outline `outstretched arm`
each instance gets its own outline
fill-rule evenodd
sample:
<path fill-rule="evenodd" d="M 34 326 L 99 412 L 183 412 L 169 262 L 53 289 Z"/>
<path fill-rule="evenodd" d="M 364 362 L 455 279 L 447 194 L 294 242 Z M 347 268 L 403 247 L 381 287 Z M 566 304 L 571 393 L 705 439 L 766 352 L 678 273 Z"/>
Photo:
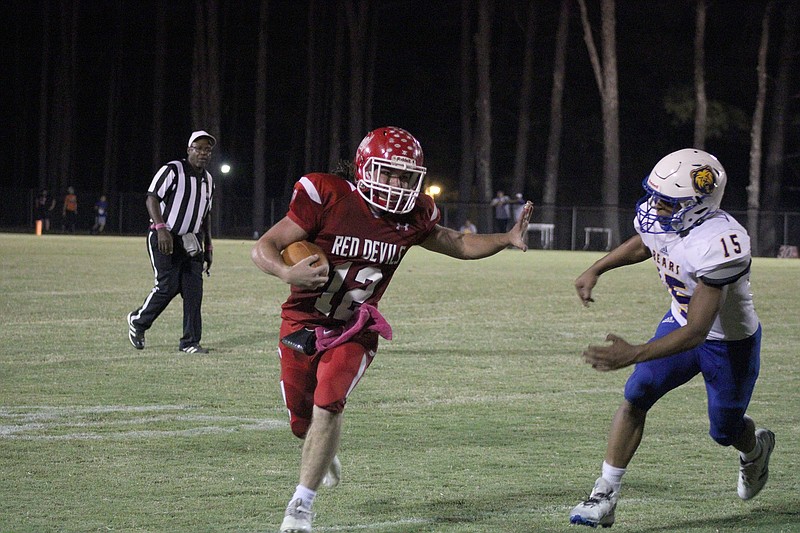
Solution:
<path fill-rule="evenodd" d="M 641 238 L 638 234 L 629 239 L 597 261 L 579 276 L 575 282 L 575 287 L 579 297 L 584 306 L 594 301 L 591 296 L 592 290 L 601 275 L 612 269 L 641 262 L 651 257 L 651 252 L 644 244 Z"/>
<path fill-rule="evenodd" d="M 612 344 L 604 346 L 590 346 L 583 352 L 584 360 L 594 368 L 601 371 L 615 370 L 636 363 L 664 357 L 688 350 L 704 342 L 718 313 L 722 300 L 722 288 L 708 285 L 699 281 L 691 297 L 688 308 L 686 325 L 677 329 L 662 337 L 640 345 L 632 345 L 617 335 L 609 334 L 606 339 Z"/>
<path fill-rule="evenodd" d="M 423 248 L 459 259 L 479 259 L 493 255 L 509 246 L 513 246 L 526 252 L 527 248 L 526 240 L 527 228 L 533 209 L 533 204 L 529 201 L 524 207 L 520 217 L 512 228 L 507 233 L 485 234 L 463 233 L 437 225 L 434 230 L 422 244 Z"/>

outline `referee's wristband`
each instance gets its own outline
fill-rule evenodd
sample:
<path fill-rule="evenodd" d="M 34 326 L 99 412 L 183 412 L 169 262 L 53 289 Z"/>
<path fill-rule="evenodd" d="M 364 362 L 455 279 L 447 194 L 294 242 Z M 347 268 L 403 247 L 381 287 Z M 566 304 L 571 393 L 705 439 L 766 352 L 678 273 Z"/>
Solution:
<path fill-rule="evenodd" d="M 156 230 L 165 229 L 167 228 L 167 225 L 164 223 L 153 224 L 152 228 Z"/>

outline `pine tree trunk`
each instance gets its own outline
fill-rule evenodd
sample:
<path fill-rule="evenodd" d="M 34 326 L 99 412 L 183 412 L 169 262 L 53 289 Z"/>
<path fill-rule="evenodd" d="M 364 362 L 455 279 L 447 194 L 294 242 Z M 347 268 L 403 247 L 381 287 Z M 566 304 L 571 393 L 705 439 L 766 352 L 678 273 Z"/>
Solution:
<path fill-rule="evenodd" d="M 109 194 L 116 191 L 116 174 L 118 154 L 118 124 L 119 80 L 122 61 L 122 47 L 120 41 L 116 40 L 112 62 L 109 74 L 109 83 L 107 109 L 102 186 L 101 194 Z M 121 36 L 123 25 L 123 9 L 122 0 L 115 0 L 115 20 L 116 34 Z"/>
<path fill-rule="evenodd" d="M 694 148 L 703 150 L 705 147 L 705 141 L 707 133 L 707 107 L 708 107 L 705 83 L 705 54 L 704 50 L 705 40 L 706 14 L 706 0 L 696 0 L 696 17 L 694 51 L 694 72 L 695 94 L 696 101 L 694 125 Z"/>
<path fill-rule="evenodd" d="M 310 0 L 308 4 L 307 35 L 307 57 L 306 61 L 307 81 L 306 116 L 305 127 L 304 173 L 318 168 L 319 164 L 318 157 L 320 144 L 316 135 L 317 121 L 320 115 L 318 110 L 321 106 L 319 102 L 320 97 L 319 78 L 316 67 L 317 59 L 317 37 L 318 33 L 315 29 L 316 14 L 320 6 L 316 0 Z"/>
<path fill-rule="evenodd" d="M 759 244 L 761 255 L 776 257 L 780 244 L 789 244 L 778 238 L 778 228 L 782 227 L 777 215 L 779 209 L 784 168 L 787 121 L 790 111 L 790 99 L 791 77 L 794 70 L 795 50 L 797 39 L 798 7 L 796 3 L 786 3 L 784 10 L 784 29 L 774 95 L 772 99 L 770 133 L 765 168 L 762 206 L 766 212 L 762 216 L 763 226 L 760 227 Z"/>
<path fill-rule="evenodd" d="M 336 23 L 332 80 L 331 109 L 329 132 L 329 155 L 328 160 L 330 169 L 335 168 L 339 161 L 343 157 L 341 145 L 342 147 L 342 94 L 344 74 L 345 41 L 344 30 L 345 24 L 343 11 L 336 7 Z"/>
<path fill-rule="evenodd" d="M 462 0 L 461 5 L 460 68 L 460 99 L 461 121 L 461 154 L 458 196 L 459 203 L 457 217 L 457 223 L 460 227 L 469 216 L 466 204 L 472 200 L 472 187 L 475 176 L 475 161 L 472 128 L 473 101 L 471 95 L 472 55 L 471 0 Z"/>
<path fill-rule="evenodd" d="M 257 238 L 266 230 L 265 215 L 266 185 L 266 132 L 267 128 L 266 105 L 267 76 L 268 0 L 260 0 L 259 13 L 255 108 L 254 123 L 255 127 L 254 136 L 253 184 L 252 223 L 253 237 Z"/>
<path fill-rule="evenodd" d="M 219 144 L 222 138 L 221 123 L 221 89 L 220 54 L 218 20 L 218 0 L 206 0 L 208 7 L 207 51 L 208 55 L 208 89 L 209 99 L 206 111 L 209 133 L 213 132 Z"/>
<path fill-rule="evenodd" d="M 529 137 L 530 133 L 533 79 L 534 41 L 536 26 L 536 15 L 535 4 L 532 0 L 528 5 L 528 11 L 525 29 L 525 46 L 523 58 L 523 71 L 519 101 L 519 118 L 516 145 L 513 176 L 510 194 L 521 193 L 525 195 Z"/>
<path fill-rule="evenodd" d="M 373 124 L 372 111 L 375 80 L 375 67 L 378 49 L 378 38 L 381 20 L 377 8 L 371 10 L 370 21 L 365 69 L 364 102 L 364 132 L 374 129 L 377 126 Z"/>
<path fill-rule="evenodd" d="M 751 255 L 759 255 L 758 230 L 758 220 L 760 209 L 760 192 L 763 126 L 766 95 L 767 71 L 767 55 L 769 40 L 769 23 L 775 0 L 770 0 L 766 6 L 762 22 L 762 33 L 759 48 L 757 71 L 758 77 L 758 89 L 751 131 L 750 168 L 749 184 L 747 188 L 747 227 L 751 242 Z"/>
<path fill-rule="evenodd" d="M 218 15 L 218 0 L 199 0 L 196 5 L 195 34 L 193 54 L 193 65 L 191 87 L 191 110 L 193 130 L 203 129 L 216 137 L 218 147 L 223 146 L 221 131 L 221 104 L 219 58 Z M 224 194 L 224 177 L 211 172 L 215 179 L 213 206 L 213 233 L 219 236 L 222 232 L 225 211 Z"/>
<path fill-rule="evenodd" d="M 477 102 L 477 138 L 476 173 L 477 181 L 483 203 L 488 205 L 493 195 L 492 191 L 491 162 L 492 141 L 491 134 L 491 90 L 490 67 L 491 39 L 491 18 L 492 4 L 491 0 L 486 0 L 479 3 L 478 30 L 476 46 L 478 87 Z M 493 220 L 491 209 L 485 209 L 485 227 L 491 228 Z"/>
<path fill-rule="evenodd" d="M 206 93 L 204 90 L 204 84 L 208 77 L 206 60 L 207 54 L 207 45 L 205 35 L 205 27 L 206 29 L 205 17 L 204 0 L 198 0 L 195 5 L 195 26 L 193 56 L 193 63 L 191 83 L 191 102 L 192 130 L 196 130 L 200 128 L 206 128 L 204 112 L 205 102 L 203 97 Z"/>
<path fill-rule="evenodd" d="M 164 2 L 158 2 L 157 7 L 154 50 L 153 109 L 152 113 L 153 123 L 152 146 L 152 167 L 154 172 L 162 164 L 163 132 L 164 127 L 163 123 L 165 90 L 164 81 L 166 69 L 167 32 L 166 23 L 166 7 Z"/>
<path fill-rule="evenodd" d="M 619 201 L 620 156 L 619 135 L 619 116 L 618 77 L 616 55 L 615 20 L 615 0 L 602 0 L 602 37 L 604 82 L 605 88 L 602 95 L 604 154 L 602 195 L 604 204 L 607 208 L 604 213 L 605 226 L 612 229 L 612 247 L 620 242 Z"/>
<path fill-rule="evenodd" d="M 61 47 L 60 56 L 57 62 L 58 67 L 56 72 L 54 97 L 51 101 L 51 110 L 50 115 L 53 121 L 51 132 L 50 152 L 57 154 L 50 170 L 57 174 L 57 181 L 58 191 L 63 192 L 68 186 L 77 184 L 72 172 L 72 154 L 75 96 L 75 75 L 77 60 L 76 56 L 78 17 L 78 4 L 66 0 L 62 0 L 60 13 L 61 17 L 60 33 Z"/>
<path fill-rule="evenodd" d="M 561 0 L 561 5 L 556 40 L 550 108 L 550 129 L 548 137 L 545 171 L 545 181 L 543 195 L 542 217 L 545 223 L 555 223 L 556 214 L 555 209 L 557 197 L 559 162 L 561 139 L 563 128 L 563 99 L 566 64 L 567 43 L 569 23 L 569 7 L 571 0 Z"/>
<path fill-rule="evenodd" d="M 364 103 L 365 59 L 366 32 L 368 25 L 368 16 L 370 4 L 369 0 L 363 0 L 354 3 L 353 0 L 347 0 L 345 4 L 350 40 L 350 104 L 349 109 L 350 125 L 349 130 L 350 152 L 354 154 L 357 147 L 366 133 L 364 121 Z"/>
<path fill-rule="evenodd" d="M 39 95 L 39 131 L 38 156 L 39 160 L 38 173 L 39 188 L 47 188 L 49 181 L 49 170 L 48 145 L 47 141 L 49 134 L 49 105 L 50 57 L 50 20 L 49 3 L 44 1 L 43 6 L 42 54 L 41 59 Z M 57 192 L 50 190 L 51 194 Z"/>
<path fill-rule="evenodd" d="M 579 0 L 584 36 L 598 87 L 600 92 L 603 122 L 603 176 L 601 190 L 602 201 L 604 208 L 604 226 L 612 230 L 612 247 L 620 242 L 619 207 L 619 111 L 617 77 L 615 26 L 615 0 L 601 0 L 601 40 L 603 56 L 602 65 L 596 49 L 588 16 L 585 0 Z"/>

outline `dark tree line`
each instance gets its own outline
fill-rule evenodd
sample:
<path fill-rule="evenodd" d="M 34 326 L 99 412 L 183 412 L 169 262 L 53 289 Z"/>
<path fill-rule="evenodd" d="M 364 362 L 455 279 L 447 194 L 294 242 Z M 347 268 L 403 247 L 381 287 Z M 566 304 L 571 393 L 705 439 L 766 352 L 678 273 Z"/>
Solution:
<path fill-rule="evenodd" d="M 95 158 L 100 188 L 105 193 L 142 189 L 142 183 L 167 156 L 181 156 L 174 148 L 190 129 L 204 128 L 215 133 L 226 156 L 236 157 L 249 178 L 223 188 L 224 193 L 252 198 L 252 231 L 261 233 L 268 223 L 265 207 L 269 198 L 287 198 L 294 180 L 305 171 L 330 169 L 341 158 L 350 158 L 366 130 L 382 125 L 391 108 L 392 122 L 403 122 L 403 110 L 415 107 L 415 115 L 399 125 L 414 131 L 421 113 L 450 118 L 423 98 L 427 91 L 446 92 L 459 119 L 437 125 L 423 144 L 431 162 L 441 162 L 442 131 L 458 153 L 447 160 L 452 187 L 444 200 L 461 204 L 456 225 L 467 216 L 466 203 L 488 203 L 497 188 L 523 192 L 537 201 L 543 221 L 554 219 L 556 207 L 591 198 L 606 209 L 606 223 L 619 239 L 621 195 L 629 193 L 631 176 L 621 175 L 632 150 L 626 112 L 644 103 L 626 98 L 626 88 L 642 81 L 625 68 L 643 51 L 630 48 L 631 4 L 628 0 L 567 0 L 494 2 L 490 0 L 449 0 L 437 11 L 443 31 L 457 34 L 451 49 L 412 49 L 415 39 L 392 46 L 427 23 L 414 17 L 422 3 L 357 0 L 287 2 L 214 0 L 169 4 L 156 1 L 140 27 L 129 27 L 129 0 L 116 0 L 97 6 L 64 0 L 41 2 L 36 98 L 15 97 L 22 132 L 11 144 L 14 175 L 27 174 L 33 152 L 38 186 L 61 191 L 76 180 L 83 156 L 85 123 L 80 115 L 86 18 L 102 10 L 109 29 L 101 59 L 106 71 L 93 73 L 92 83 L 105 85 L 105 97 L 93 105 L 102 122 L 91 124 L 103 139 L 101 156 Z M 739 83 L 719 78 L 720 65 L 731 58 L 713 56 L 708 39 L 730 39 L 732 47 L 742 28 L 729 27 L 730 35 L 720 37 L 715 18 L 726 6 L 712 0 L 685 0 L 661 5 L 661 9 L 679 10 L 688 44 L 649 60 L 665 62 L 658 68 L 690 74 L 655 92 L 669 121 L 662 124 L 665 138 L 683 129 L 691 132 L 679 146 L 665 144 L 663 153 L 691 144 L 707 150 L 749 131 L 748 224 L 758 251 L 771 254 L 778 245 L 773 214 L 785 203 L 784 177 L 794 175 L 798 132 L 797 4 L 787 0 L 738 2 L 757 14 L 759 24 L 746 27 L 759 35 L 743 41 L 755 49 L 741 51 L 741 61 L 754 60 L 741 70 L 752 77 L 751 107 L 715 97 L 721 83 Z M 453 64 L 436 79 L 421 79 L 414 70 L 413 57 L 420 63 Z M 305 19 L 288 51 L 282 19 L 289 12 Z M 134 68 L 151 83 L 136 93 L 125 92 Z M 595 111 L 575 117 L 577 86 Z M 402 71 L 409 86 L 386 87 L 391 68 Z M 583 183 L 594 195 L 574 196 L 576 168 Z M 137 124 L 138 138 L 127 137 L 133 113 L 147 116 Z M 175 36 L 177 28 L 190 27 L 191 40 Z M 583 88 L 593 78 L 595 96 Z M 399 62 L 397 49 L 413 58 Z M 130 184 L 131 173 L 140 176 L 135 187 Z M 400 12 L 403 27 L 392 27 Z M 175 107 L 186 117 L 175 122 Z M 132 65 L 130 47 L 140 64 Z M 33 150 L 24 139 L 37 139 Z M 281 104 L 287 93 L 293 105 Z M 27 186 L 18 177 L 13 186 Z"/>

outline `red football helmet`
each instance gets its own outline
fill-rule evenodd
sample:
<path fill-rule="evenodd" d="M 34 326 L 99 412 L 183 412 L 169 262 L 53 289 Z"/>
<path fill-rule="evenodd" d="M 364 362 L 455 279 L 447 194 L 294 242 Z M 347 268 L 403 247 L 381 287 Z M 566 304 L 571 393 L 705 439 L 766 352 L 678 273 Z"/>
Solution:
<path fill-rule="evenodd" d="M 408 131 L 395 127 L 384 127 L 372 131 L 363 139 L 357 150 L 354 163 L 357 189 L 363 198 L 373 206 L 392 213 L 406 213 L 412 210 L 421 188 L 426 169 L 423 165 L 423 153 L 419 142 Z"/>

